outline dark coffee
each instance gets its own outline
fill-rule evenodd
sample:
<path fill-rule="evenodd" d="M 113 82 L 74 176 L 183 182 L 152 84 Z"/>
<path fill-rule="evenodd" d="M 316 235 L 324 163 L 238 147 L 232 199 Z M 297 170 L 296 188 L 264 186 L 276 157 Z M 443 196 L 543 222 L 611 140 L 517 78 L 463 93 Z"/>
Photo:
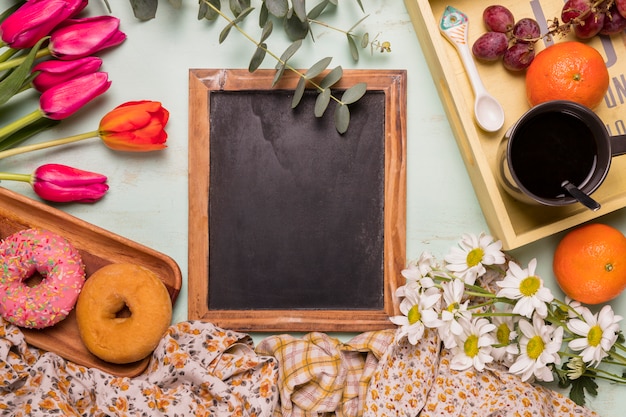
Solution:
<path fill-rule="evenodd" d="M 512 170 L 520 183 L 531 193 L 542 198 L 558 198 L 566 194 L 562 186 L 563 181 L 567 181 L 581 188 L 591 175 L 597 162 L 597 147 L 592 130 L 585 122 L 575 115 L 567 112 L 539 114 L 517 127 L 510 151 L 510 159 Z"/>

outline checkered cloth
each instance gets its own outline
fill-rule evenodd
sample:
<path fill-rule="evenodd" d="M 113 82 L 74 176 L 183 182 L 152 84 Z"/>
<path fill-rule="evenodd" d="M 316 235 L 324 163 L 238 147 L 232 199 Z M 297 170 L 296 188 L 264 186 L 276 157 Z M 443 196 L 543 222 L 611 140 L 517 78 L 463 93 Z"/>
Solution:
<path fill-rule="evenodd" d="M 394 340 L 395 329 L 362 333 L 346 343 L 322 333 L 315 332 L 307 334 L 301 340 L 289 335 L 272 336 L 261 341 L 255 350 L 259 355 L 275 356 L 280 364 L 278 385 L 280 397 L 280 406 L 273 411 L 275 416 L 293 417 L 318 416 L 331 413 L 339 417 L 356 417 L 362 415 L 365 398 L 372 374 L 378 366 L 378 361 Z"/>

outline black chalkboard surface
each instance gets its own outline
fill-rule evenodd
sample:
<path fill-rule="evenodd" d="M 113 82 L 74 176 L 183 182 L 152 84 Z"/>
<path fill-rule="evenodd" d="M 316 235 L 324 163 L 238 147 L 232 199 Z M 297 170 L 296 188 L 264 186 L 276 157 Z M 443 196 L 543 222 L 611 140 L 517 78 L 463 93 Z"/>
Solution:
<path fill-rule="evenodd" d="M 292 112 L 290 107 L 292 91 L 224 91 L 211 94 L 210 137 L 209 240 L 209 309 L 379 309 L 383 307 L 384 167 L 384 127 L 385 97 L 382 91 L 369 92 L 351 108 L 351 128 L 343 135 L 337 134 L 332 117 L 316 118 L 313 111 L 317 94 L 310 90 Z M 332 103 L 327 111 L 332 115 Z"/>
<path fill-rule="evenodd" d="M 398 313 L 398 303 L 393 294 L 398 286 L 404 283 L 400 273 L 405 261 L 406 140 L 405 135 L 406 71 L 345 71 L 341 82 L 332 88 L 339 98 L 343 89 L 363 80 L 369 88 L 363 98 L 350 106 L 351 120 L 347 132 L 338 134 L 333 120 L 334 102 L 319 119 L 313 114 L 317 92 L 308 89 L 299 105 L 292 110 L 291 102 L 297 76 L 285 76 L 272 88 L 273 70 L 259 70 L 252 74 L 244 70 L 190 70 L 189 171 L 189 318 L 210 321 L 222 327 L 245 331 L 362 331 L 393 326 L 387 317 Z"/>

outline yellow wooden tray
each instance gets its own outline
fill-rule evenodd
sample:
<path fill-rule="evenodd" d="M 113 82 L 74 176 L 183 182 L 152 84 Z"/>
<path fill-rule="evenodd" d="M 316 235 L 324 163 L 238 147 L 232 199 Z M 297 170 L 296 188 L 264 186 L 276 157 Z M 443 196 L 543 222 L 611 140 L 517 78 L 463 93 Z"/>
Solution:
<path fill-rule="evenodd" d="M 182 276 L 179 267 L 172 258 L 140 244 L 81 220 L 55 208 L 0 187 L 0 239 L 20 230 L 30 228 L 39 228 L 46 229 L 66 238 L 79 252 L 85 265 L 86 278 L 101 267 L 111 263 L 135 263 L 151 270 L 163 281 L 174 304 L 182 284 Z M 127 364 L 115 364 L 104 361 L 91 354 L 81 341 L 74 309 L 69 316 L 56 325 L 41 330 L 21 328 L 27 342 L 34 346 L 57 354 L 64 358 L 80 365 L 97 368 L 114 375 L 131 377 L 140 374 L 149 364 L 150 356 L 139 361 Z"/>
<path fill-rule="evenodd" d="M 470 46 L 485 30 L 482 20 L 482 11 L 493 2 L 485 0 L 404 0 L 449 120 L 459 148 L 491 233 L 503 243 L 504 249 L 513 249 L 593 219 L 626 206 L 626 157 L 622 156 L 613 159 L 610 171 L 604 183 L 592 196 L 603 205 L 599 211 L 593 212 L 578 204 L 567 207 L 549 207 L 523 204 L 512 199 L 498 184 L 495 175 L 497 146 L 504 133 L 529 107 L 526 99 L 524 73 L 513 73 L 505 70 L 501 62 L 487 63 L 477 62 L 478 71 L 488 91 L 503 104 L 505 111 L 505 126 L 496 133 L 486 133 L 478 128 L 473 119 L 473 93 L 457 51 L 439 32 L 439 23 L 445 8 L 449 5 L 465 13 L 469 19 L 469 40 Z M 623 34 L 610 37 L 596 37 L 587 43 L 596 48 L 606 60 L 611 82 L 605 100 L 596 110 L 612 135 L 626 133 L 625 111 L 626 89 L 626 38 Z M 560 16 L 563 0 L 543 0 L 528 2 L 503 0 L 497 3 L 509 7 L 517 20 L 526 17 L 534 18 L 541 24 Z M 573 34 L 563 38 L 554 38 L 555 43 L 575 39 Z M 542 42 L 537 42 L 537 51 L 548 46 Z"/>

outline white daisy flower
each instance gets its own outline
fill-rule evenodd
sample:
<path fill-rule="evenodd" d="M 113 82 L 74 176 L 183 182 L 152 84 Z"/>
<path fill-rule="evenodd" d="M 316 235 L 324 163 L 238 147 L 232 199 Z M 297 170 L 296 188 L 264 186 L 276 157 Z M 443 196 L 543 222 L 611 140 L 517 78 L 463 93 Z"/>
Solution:
<path fill-rule="evenodd" d="M 438 333 L 446 348 L 450 349 L 455 346 L 456 342 L 454 336 L 462 333 L 463 329 L 462 325 L 457 321 L 462 317 L 469 321 L 472 316 L 471 312 L 467 310 L 469 300 L 463 301 L 465 286 L 463 281 L 459 279 L 455 279 L 447 282 L 442 282 L 441 286 L 443 290 L 443 302 L 441 314 L 441 324 L 438 328 Z"/>
<path fill-rule="evenodd" d="M 396 325 L 401 326 L 399 330 L 399 338 L 407 336 L 410 343 L 415 345 L 422 336 L 424 332 L 425 328 L 436 328 L 439 324 L 438 314 L 436 307 L 440 300 L 441 294 L 436 288 L 432 288 L 437 292 L 429 290 L 425 292 L 408 292 L 400 305 L 400 310 L 403 315 L 390 317 L 390 320 Z"/>
<path fill-rule="evenodd" d="M 522 334 L 520 341 L 520 354 L 516 360 L 509 368 L 509 372 L 520 375 L 523 381 L 527 381 L 534 377 L 541 381 L 549 382 L 554 380 L 553 374 L 549 364 L 560 364 L 560 357 L 558 353 L 561 347 L 563 336 L 563 327 L 559 326 L 555 329 L 552 325 L 546 325 L 543 319 L 535 314 L 532 323 L 524 319 L 519 321 L 519 327 Z"/>
<path fill-rule="evenodd" d="M 594 316 L 590 310 L 586 308 L 581 311 L 583 320 L 575 318 L 569 320 L 568 325 L 568 329 L 573 333 L 582 337 L 571 340 L 568 345 L 573 351 L 581 351 L 582 360 L 591 366 L 597 366 L 607 356 L 609 351 L 617 340 L 620 328 L 618 323 L 622 320 L 621 316 L 615 315 L 610 305 L 606 305 Z"/>
<path fill-rule="evenodd" d="M 460 335 L 455 335 L 456 341 L 456 346 L 450 350 L 453 355 L 450 367 L 452 369 L 460 371 L 468 369 L 473 366 L 477 371 L 483 371 L 485 368 L 485 364 L 492 362 L 493 358 L 490 354 L 494 340 L 491 333 L 496 327 L 486 319 L 481 317 L 477 317 L 470 321 L 463 318 L 460 320 L 463 330 Z"/>
<path fill-rule="evenodd" d="M 396 291 L 396 296 L 400 297 L 404 297 L 406 291 L 414 291 L 421 292 L 426 289 L 434 287 L 435 283 L 433 279 L 426 275 L 432 271 L 432 263 L 435 259 L 428 252 L 423 252 L 418 261 L 413 263 L 410 263 L 407 268 L 401 271 L 401 273 L 406 280 L 406 285 L 399 287 Z"/>
<path fill-rule="evenodd" d="M 517 337 L 517 331 L 515 331 L 516 316 L 492 316 L 492 322 L 496 327 L 495 332 L 496 340 L 492 349 L 491 354 L 495 361 L 502 363 L 509 367 L 514 362 L 519 351 L 516 341 Z M 507 309 L 502 312 L 508 313 L 512 311 L 512 307 L 507 305 Z"/>
<path fill-rule="evenodd" d="M 566 364 L 568 369 L 567 372 L 567 376 L 570 380 L 574 380 L 579 378 L 583 375 L 586 370 L 585 364 L 580 356 L 573 356 Z"/>
<path fill-rule="evenodd" d="M 482 233 L 478 236 L 471 234 L 464 234 L 459 244 L 460 247 L 452 247 L 450 253 L 443 258 L 447 263 L 447 268 L 468 284 L 473 285 L 477 277 L 485 273 L 486 271 L 485 265 L 495 265 L 504 264 L 505 260 L 504 253 L 501 251 L 502 245 L 501 241 L 494 241 L 493 237 Z"/>
<path fill-rule="evenodd" d="M 552 302 L 554 298 L 549 288 L 545 287 L 543 281 L 539 276 L 535 275 L 535 271 L 537 262 L 535 258 L 529 262 L 527 269 L 522 269 L 519 265 L 514 262 L 509 262 L 509 267 L 503 280 L 496 283 L 501 289 L 497 294 L 498 297 L 503 297 L 517 301 L 513 309 L 513 313 L 522 315 L 531 318 L 534 311 L 542 318 L 548 317 L 547 303 Z"/>

